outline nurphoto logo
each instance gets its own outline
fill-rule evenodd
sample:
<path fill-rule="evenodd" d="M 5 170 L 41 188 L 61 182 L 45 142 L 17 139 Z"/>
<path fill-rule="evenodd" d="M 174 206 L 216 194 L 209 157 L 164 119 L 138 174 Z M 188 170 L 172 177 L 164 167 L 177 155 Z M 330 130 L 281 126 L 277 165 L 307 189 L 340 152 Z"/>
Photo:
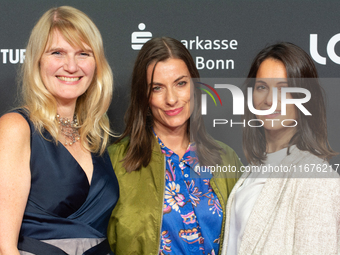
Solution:
<path fill-rule="evenodd" d="M 232 116 L 245 116 L 245 106 L 256 118 L 248 119 L 247 122 L 244 118 L 242 122 L 237 122 L 232 119 L 229 120 L 225 118 L 225 107 L 218 110 L 224 118 L 214 118 L 212 122 L 212 126 L 230 124 L 231 128 L 234 125 L 239 125 L 253 127 L 262 127 L 268 121 L 273 127 L 276 123 L 280 122 L 283 127 L 294 127 L 298 124 L 296 119 L 291 119 L 274 118 L 274 116 L 285 116 L 290 114 L 287 111 L 287 106 L 291 105 L 302 112 L 305 116 L 310 116 L 312 115 L 303 104 L 307 103 L 311 98 L 311 94 L 308 89 L 296 86 L 292 87 L 287 86 L 275 87 L 266 90 L 266 97 L 270 97 L 271 103 L 265 108 L 259 108 L 254 105 L 254 97 L 258 97 L 258 95 L 255 96 L 254 87 L 247 87 L 244 91 L 238 86 L 220 79 L 205 79 L 210 82 L 203 82 L 201 80 L 194 82 L 202 86 L 197 87 L 204 92 L 206 92 L 201 94 L 201 115 L 208 115 L 208 102 L 207 96 L 208 94 L 217 107 L 217 100 L 214 98 L 217 97 L 222 107 L 222 96 L 232 96 L 232 100 L 224 97 L 223 102 L 227 104 L 228 110 L 232 108 Z M 217 109 L 212 112 L 216 116 Z M 297 97 L 292 97 L 293 93 L 295 95 L 300 95 Z M 295 83 L 300 81 L 293 80 Z M 232 107 L 228 106 L 232 103 Z"/>
<path fill-rule="evenodd" d="M 204 115 L 208 114 L 207 113 L 207 96 L 206 94 L 202 94 L 201 96 L 202 106 L 201 114 Z M 201 82 L 197 82 L 197 83 L 206 87 L 210 89 L 217 97 L 218 98 L 221 105 L 222 107 L 222 102 L 220 97 L 216 90 L 214 88 L 207 84 Z M 204 88 L 200 87 L 197 87 L 208 94 L 213 100 L 215 104 L 216 107 L 217 105 L 216 101 L 214 97 L 211 93 L 211 92 Z"/>

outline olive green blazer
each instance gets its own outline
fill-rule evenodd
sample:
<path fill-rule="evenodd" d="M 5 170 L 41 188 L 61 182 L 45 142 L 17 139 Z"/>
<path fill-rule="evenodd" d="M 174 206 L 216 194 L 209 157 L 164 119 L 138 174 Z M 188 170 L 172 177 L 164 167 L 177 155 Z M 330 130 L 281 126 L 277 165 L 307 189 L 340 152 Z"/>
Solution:
<path fill-rule="evenodd" d="M 111 248 L 116 255 L 143 254 L 158 254 L 160 247 L 160 241 L 164 200 L 165 184 L 165 157 L 162 153 L 159 145 L 155 138 L 150 164 L 140 170 L 128 173 L 123 166 L 122 160 L 124 157 L 129 144 L 129 139 L 125 138 L 121 142 L 111 145 L 108 149 L 112 164 L 119 182 L 120 196 L 119 200 L 112 213 L 108 228 L 108 238 Z M 212 178 L 210 183 L 214 191 L 217 195 L 223 209 L 223 219 L 221 233 L 221 240 L 223 240 L 224 227 L 225 223 L 225 209 L 228 196 L 237 180 L 237 178 L 234 174 L 231 178 Z M 236 154 L 231 148 L 224 144 L 219 142 L 220 146 L 225 149 L 226 154 L 222 155 L 223 165 L 228 166 L 228 165 L 235 166 L 238 170 L 242 164 Z M 222 241 L 220 244 L 220 251 L 222 246 Z"/>

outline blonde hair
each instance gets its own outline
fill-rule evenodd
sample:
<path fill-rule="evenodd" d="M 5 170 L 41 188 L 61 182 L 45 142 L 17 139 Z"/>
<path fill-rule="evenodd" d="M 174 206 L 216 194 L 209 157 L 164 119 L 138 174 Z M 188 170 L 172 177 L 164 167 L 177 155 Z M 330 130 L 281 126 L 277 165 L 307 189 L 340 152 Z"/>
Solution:
<path fill-rule="evenodd" d="M 44 129 L 48 131 L 57 143 L 59 131 L 58 124 L 55 118 L 57 111 L 57 102 L 53 95 L 47 90 L 42 81 L 40 73 L 40 59 L 46 48 L 50 42 L 54 32 L 57 30 L 72 47 L 77 46 L 84 50 L 84 44 L 88 45 L 92 50 L 95 58 L 96 67 L 92 82 L 86 92 L 77 99 L 75 111 L 80 127 L 81 144 L 89 151 L 103 153 L 108 143 L 109 137 L 111 134 L 109 121 L 106 113 L 111 102 L 113 86 L 113 77 L 111 69 L 105 57 L 101 34 L 98 29 L 88 16 L 82 12 L 72 7 L 66 6 L 53 8 L 44 13 L 33 29 L 30 36 L 26 50 L 26 57 L 21 72 L 23 105 L 29 109 L 30 113 L 30 118 L 36 128 L 41 134 Z"/>

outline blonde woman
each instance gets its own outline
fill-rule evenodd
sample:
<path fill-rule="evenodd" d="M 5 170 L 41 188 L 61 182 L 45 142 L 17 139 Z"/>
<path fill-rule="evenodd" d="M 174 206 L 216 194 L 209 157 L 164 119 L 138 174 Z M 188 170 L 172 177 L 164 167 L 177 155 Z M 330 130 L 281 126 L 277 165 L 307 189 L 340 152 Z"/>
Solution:
<path fill-rule="evenodd" d="M 109 254 L 110 250 L 106 238 L 106 230 L 110 214 L 118 199 L 118 183 L 110 162 L 106 149 L 110 132 L 109 122 L 106 113 L 110 103 L 112 94 L 112 72 L 105 58 L 100 32 L 91 20 L 83 12 L 71 7 L 64 6 L 51 9 L 42 16 L 33 29 L 26 50 L 26 59 L 22 69 L 22 92 L 23 102 L 21 107 L 0 117 L 0 126 L 0 254 L 84 254 Z"/>

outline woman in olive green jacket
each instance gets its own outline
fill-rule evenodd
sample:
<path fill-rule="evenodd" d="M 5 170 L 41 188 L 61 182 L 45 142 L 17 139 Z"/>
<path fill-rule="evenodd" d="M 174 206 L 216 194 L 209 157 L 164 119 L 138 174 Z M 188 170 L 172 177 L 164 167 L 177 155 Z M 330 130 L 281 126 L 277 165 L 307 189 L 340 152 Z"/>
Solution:
<path fill-rule="evenodd" d="M 237 155 L 230 147 L 213 139 L 206 133 L 201 116 L 200 91 L 190 79 L 200 77 L 189 51 L 177 40 L 164 37 L 151 39 L 143 46 L 136 60 L 132 77 L 131 100 L 126 116 L 126 129 L 120 139 L 113 145 L 109 147 L 109 153 L 120 187 L 120 198 L 112 214 L 108 229 L 108 238 L 112 249 L 117 255 L 138 254 L 186 254 L 190 252 L 197 254 L 218 254 L 222 245 L 225 216 L 224 210 L 228 196 L 237 180 L 235 173 L 216 172 L 213 177 L 203 169 L 207 166 L 233 166 L 233 169 L 239 170 L 241 163 Z"/>

